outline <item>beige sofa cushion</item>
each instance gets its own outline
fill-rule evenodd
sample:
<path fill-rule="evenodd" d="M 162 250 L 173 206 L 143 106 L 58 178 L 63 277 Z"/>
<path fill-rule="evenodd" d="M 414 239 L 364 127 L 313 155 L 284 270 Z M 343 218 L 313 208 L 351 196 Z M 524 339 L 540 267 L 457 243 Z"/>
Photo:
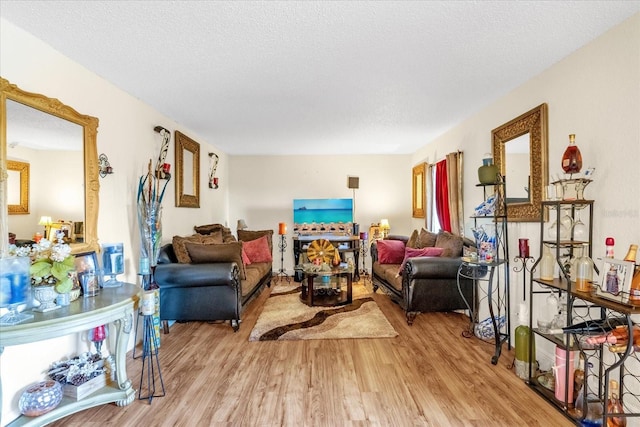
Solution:
<path fill-rule="evenodd" d="M 174 252 L 179 263 L 192 263 L 191 259 L 185 245 L 187 243 L 204 243 L 208 244 L 223 243 L 221 232 L 217 232 L 206 236 L 198 234 L 184 237 L 180 236 L 174 236 L 172 240 L 173 248 Z"/>

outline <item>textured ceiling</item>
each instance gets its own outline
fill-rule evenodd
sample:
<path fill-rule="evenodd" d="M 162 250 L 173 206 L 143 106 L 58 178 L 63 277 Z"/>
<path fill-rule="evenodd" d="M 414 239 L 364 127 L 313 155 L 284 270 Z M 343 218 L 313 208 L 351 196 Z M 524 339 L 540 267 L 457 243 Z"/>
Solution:
<path fill-rule="evenodd" d="M 495 1 L 361 2 L 87 1 L 0 1 L 0 16 L 40 38 L 70 58 L 198 134 L 208 142 L 233 155 L 300 154 L 369 154 L 410 153 L 640 10 L 640 1 Z"/>

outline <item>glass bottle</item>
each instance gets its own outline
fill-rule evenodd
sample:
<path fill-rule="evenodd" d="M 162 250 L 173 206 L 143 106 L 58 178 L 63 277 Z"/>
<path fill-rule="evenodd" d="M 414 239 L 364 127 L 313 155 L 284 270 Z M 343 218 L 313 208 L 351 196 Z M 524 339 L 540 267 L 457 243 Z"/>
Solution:
<path fill-rule="evenodd" d="M 554 268 L 555 260 L 548 245 L 544 244 L 543 247 L 543 252 L 540 263 L 540 279 L 545 280 L 552 281 L 554 274 Z"/>
<path fill-rule="evenodd" d="M 593 278 L 594 263 L 589 256 L 589 252 L 588 243 L 584 243 L 582 249 L 582 256 L 576 260 L 576 290 L 583 292 L 589 292 L 591 289 Z"/>
<path fill-rule="evenodd" d="M 612 414 L 623 414 L 624 412 L 622 403 L 620 397 L 618 382 L 615 380 L 610 380 L 609 387 L 609 397 L 607 405 L 607 413 L 611 415 Z M 626 421 L 626 417 L 617 417 L 613 416 L 607 418 L 607 427 L 626 427 L 627 423 Z"/>
<path fill-rule="evenodd" d="M 631 244 L 628 251 L 626 257 L 625 255 L 624 261 L 629 261 L 635 263 L 636 261 L 636 257 L 637 253 L 638 245 L 634 244 Z"/>
<path fill-rule="evenodd" d="M 629 302 L 634 305 L 640 305 L 640 265 L 636 265 L 630 288 Z"/>
<path fill-rule="evenodd" d="M 608 236 L 605 240 L 606 251 L 605 256 L 607 258 L 614 258 L 614 246 L 615 242 L 614 238 Z"/>
<path fill-rule="evenodd" d="M 562 160 L 562 168 L 566 174 L 580 173 L 582 164 L 582 158 L 581 153 L 579 149 L 575 143 L 575 134 L 569 134 L 569 145 L 566 149 L 563 155 Z"/>

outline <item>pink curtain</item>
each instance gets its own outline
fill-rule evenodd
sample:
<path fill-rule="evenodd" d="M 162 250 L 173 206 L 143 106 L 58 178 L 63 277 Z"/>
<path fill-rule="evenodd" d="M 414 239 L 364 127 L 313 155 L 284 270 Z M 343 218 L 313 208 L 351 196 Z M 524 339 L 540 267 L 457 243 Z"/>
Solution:
<path fill-rule="evenodd" d="M 435 198 L 436 210 L 439 220 L 441 229 L 445 231 L 451 232 L 451 222 L 449 206 L 447 163 L 445 159 L 436 164 L 436 179 Z"/>

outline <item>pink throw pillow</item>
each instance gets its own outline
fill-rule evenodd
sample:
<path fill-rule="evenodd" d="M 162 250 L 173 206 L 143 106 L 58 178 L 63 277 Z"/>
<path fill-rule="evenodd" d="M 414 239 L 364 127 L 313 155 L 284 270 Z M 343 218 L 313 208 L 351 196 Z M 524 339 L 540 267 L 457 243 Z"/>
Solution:
<path fill-rule="evenodd" d="M 242 246 L 241 257 L 242 255 L 242 261 L 244 264 L 245 265 L 250 265 L 251 263 L 251 261 L 246 252 L 244 244 Z"/>
<path fill-rule="evenodd" d="M 242 246 L 251 263 L 268 262 L 272 262 L 273 260 L 271 251 L 268 244 L 267 236 L 266 235 L 257 239 L 249 241 L 243 242 Z"/>
<path fill-rule="evenodd" d="M 405 251 L 405 243 L 400 240 L 377 240 L 378 256 L 378 261 L 382 264 L 398 264 L 402 263 L 404 257 Z"/>
<path fill-rule="evenodd" d="M 400 267 L 398 274 L 402 275 L 404 269 L 408 259 L 416 257 L 437 257 L 441 256 L 445 249 L 436 247 L 415 248 L 411 248 L 407 247 L 405 250 L 404 258 Z"/>

